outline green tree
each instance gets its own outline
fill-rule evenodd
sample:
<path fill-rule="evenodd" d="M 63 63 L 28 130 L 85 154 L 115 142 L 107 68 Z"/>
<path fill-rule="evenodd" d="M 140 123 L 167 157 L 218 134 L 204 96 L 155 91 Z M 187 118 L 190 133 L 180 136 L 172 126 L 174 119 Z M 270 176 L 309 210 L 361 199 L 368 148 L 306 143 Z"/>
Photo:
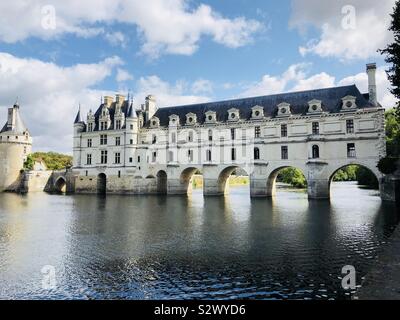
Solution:
<path fill-rule="evenodd" d="M 393 32 L 394 42 L 390 44 L 383 50 L 379 50 L 381 54 L 386 55 L 385 61 L 391 66 L 387 71 L 388 78 L 392 85 L 391 92 L 396 98 L 400 100 L 400 0 L 396 1 L 393 13 L 391 14 L 392 20 L 390 26 L 388 30 Z M 399 103 L 397 103 L 396 110 L 396 116 L 398 121 L 400 121 L 400 110 Z"/>
<path fill-rule="evenodd" d="M 72 166 L 72 157 L 70 156 L 53 152 L 38 152 L 28 155 L 27 159 L 23 167 L 28 170 L 32 170 L 35 162 L 38 161 L 43 161 L 49 170 L 61 170 Z"/>
<path fill-rule="evenodd" d="M 277 180 L 279 182 L 281 182 L 289 184 L 296 188 L 305 188 L 307 187 L 307 183 L 306 179 L 301 171 L 298 169 L 290 167 L 291 168 L 286 168 L 281 170 L 278 175 Z"/>
<path fill-rule="evenodd" d="M 398 157 L 400 154 L 400 122 L 396 116 L 394 108 L 385 112 L 385 125 L 387 144 L 387 152 L 388 156 L 393 157 Z"/>

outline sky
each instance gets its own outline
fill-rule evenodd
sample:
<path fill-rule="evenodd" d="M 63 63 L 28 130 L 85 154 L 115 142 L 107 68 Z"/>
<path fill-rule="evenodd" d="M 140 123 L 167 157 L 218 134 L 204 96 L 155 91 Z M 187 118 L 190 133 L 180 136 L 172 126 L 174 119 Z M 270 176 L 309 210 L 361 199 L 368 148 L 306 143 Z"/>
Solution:
<path fill-rule="evenodd" d="M 366 63 L 376 62 L 378 66 L 377 79 L 379 102 L 386 108 L 392 107 L 396 101 L 389 91 L 390 86 L 385 71 L 388 67 L 377 50 L 383 48 L 394 39 L 388 29 L 395 0 L 334 0 L 330 1 L 310 0 L 145 0 L 29 0 L 0 1 L 0 123 L 6 122 L 6 108 L 11 107 L 17 100 L 21 107 L 22 116 L 34 139 L 34 150 L 71 153 L 73 122 L 80 103 L 84 116 L 90 109 L 96 110 L 100 104 L 102 95 L 131 94 L 138 109 L 146 96 L 152 94 L 156 96 L 158 106 L 162 107 L 211 101 L 354 84 L 363 92 L 367 92 Z"/>

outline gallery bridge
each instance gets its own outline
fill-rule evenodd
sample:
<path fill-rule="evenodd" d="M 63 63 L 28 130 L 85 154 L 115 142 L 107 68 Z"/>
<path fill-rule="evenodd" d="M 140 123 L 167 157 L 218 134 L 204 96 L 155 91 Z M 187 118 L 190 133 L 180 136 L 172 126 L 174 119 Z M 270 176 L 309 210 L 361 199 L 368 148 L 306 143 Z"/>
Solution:
<path fill-rule="evenodd" d="M 279 161 L 263 162 L 261 161 L 250 164 L 241 164 L 237 163 L 225 164 L 211 164 L 213 163 L 199 165 L 191 164 L 171 164 L 154 168 L 154 174 L 146 178 L 147 183 L 150 183 L 154 187 L 147 189 L 149 194 L 185 195 L 192 192 L 192 178 L 197 173 L 201 173 L 203 177 L 203 192 L 204 196 L 222 196 L 229 193 L 229 177 L 238 170 L 243 170 L 248 174 L 250 181 L 250 193 L 252 197 L 271 197 L 275 195 L 276 188 L 275 186 L 277 177 L 280 171 L 285 168 L 291 167 L 299 169 L 304 175 L 307 181 L 309 198 L 314 199 L 326 199 L 330 198 L 330 187 L 334 176 L 337 171 L 351 165 L 357 165 L 365 168 L 372 172 L 376 177 L 379 182 L 383 176 L 375 166 L 379 159 L 369 158 L 367 159 L 340 159 L 329 161 L 310 160 L 306 161 Z M 98 179 L 101 183 L 105 193 L 109 189 L 106 174 L 99 174 Z"/>

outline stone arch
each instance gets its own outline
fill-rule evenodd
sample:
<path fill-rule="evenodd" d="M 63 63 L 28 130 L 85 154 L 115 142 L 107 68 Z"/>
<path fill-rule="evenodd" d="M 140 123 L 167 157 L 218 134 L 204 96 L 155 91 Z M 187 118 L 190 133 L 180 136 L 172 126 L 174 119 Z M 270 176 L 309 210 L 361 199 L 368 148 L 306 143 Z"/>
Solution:
<path fill-rule="evenodd" d="M 200 171 L 198 168 L 194 167 L 189 167 L 182 171 L 182 172 L 180 176 L 180 181 L 183 190 L 187 190 L 187 194 L 190 194 L 192 191 L 192 187 L 193 187 L 191 183 L 192 179 L 196 172 Z"/>
<path fill-rule="evenodd" d="M 347 163 L 341 164 L 334 169 L 329 170 L 329 176 L 328 180 L 329 186 L 329 191 L 331 188 L 332 183 L 335 175 L 338 171 L 344 169 L 349 166 L 358 166 L 368 170 L 375 177 L 380 189 L 380 179 L 382 176 L 377 167 L 372 167 L 369 165 L 364 163 L 354 162 L 350 162 L 352 163 Z"/>
<path fill-rule="evenodd" d="M 296 166 L 293 166 L 287 165 L 285 166 L 280 166 L 272 170 L 269 174 L 267 178 L 267 186 L 266 190 L 267 196 L 275 196 L 276 194 L 276 181 L 280 171 L 284 169 L 290 168 L 294 168 L 300 170 L 308 183 L 307 175 L 305 170 Z"/>
<path fill-rule="evenodd" d="M 66 179 L 63 177 L 61 176 L 57 178 L 54 184 L 54 185 L 56 192 L 61 193 L 66 193 Z"/>
<path fill-rule="evenodd" d="M 222 195 L 230 194 L 229 193 L 229 185 L 228 180 L 235 171 L 240 170 L 247 172 L 246 170 L 239 166 L 230 166 L 225 168 L 220 172 L 220 173 L 218 177 L 217 184 L 217 188 L 216 193 Z M 249 173 L 248 176 L 250 177 Z"/>
<path fill-rule="evenodd" d="M 106 174 L 102 173 L 100 173 L 97 177 L 97 193 L 102 195 L 106 194 L 107 188 L 107 178 Z"/>
<path fill-rule="evenodd" d="M 167 194 L 167 183 L 168 179 L 167 178 L 167 174 L 164 170 L 160 170 L 157 174 L 157 193 L 159 194 L 163 194 L 163 195 Z"/>

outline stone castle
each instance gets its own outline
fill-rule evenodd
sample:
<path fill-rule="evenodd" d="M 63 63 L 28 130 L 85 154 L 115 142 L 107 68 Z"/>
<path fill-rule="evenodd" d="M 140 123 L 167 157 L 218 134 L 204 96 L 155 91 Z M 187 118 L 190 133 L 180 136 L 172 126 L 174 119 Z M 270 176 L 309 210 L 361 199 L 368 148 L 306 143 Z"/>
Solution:
<path fill-rule="evenodd" d="M 32 143 L 32 139 L 28 130 L 21 118 L 19 110 L 20 108 L 17 102 L 13 107 L 8 109 L 8 116 L 7 121 L 0 131 L 0 191 L 14 191 L 19 188 L 20 180 L 20 172 L 28 155 L 31 153 Z"/>
<path fill-rule="evenodd" d="M 234 171 L 246 171 L 250 178 L 252 197 L 273 196 L 275 189 L 275 180 L 281 168 L 294 167 L 301 169 L 308 181 L 309 198 L 329 198 L 331 181 L 336 171 L 350 164 L 357 164 L 368 168 L 380 179 L 381 175 L 376 167 L 379 159 L 385 155 L 384 110 L 377 101 L 376 76 L 376 64 L 368 64 L 367 71 L 369 82 L 369 93 L 362 94 L 355 85 L 234 100 L 175 107 L 157 108 L 155 96 L 148 96 L 139 111 L 134 109 L 132 101 L 119 94 L 115 99 L 107 96 L 95 112 L 90 111 L 83 120 L 79 111 L 74 122 L 74 155 L 75 191 L 82 193 L 179 194 L 190 193 L 192 175 L 201 171 L 204 179 L 204 195 L 221 195 L 228 192 L 228 179 Z"/>
<path fill-rule="evenodd" d="M 241 99 L 184 106 L 157 108 L 155 96 L 148 96 L 141 108 L 135 109 L 132 99 L 119 94 L 115 98 L 106 96 L 95 112 L 90 111 L 83 120 L 80 108 L 74 122 L 73 151 L 73 168 L 63 172 L 34 173 L 30 172 L 20 173 L 27 155 L 31 152 L 32 140 L 20 117 L 18 104 L 9 109 L 7 122 L 0 133 L 0 191 L 21 189 L 32 191 L 62 191 L 82 193 L 157 194 L 179 195 L 191 192 L 193 174 L 203 173 L 203 191 L 205 196 L 225 195 L 229 190 L 229 177 L 235 172 L 246 172 L 250 179 L 251 197 L 269 197 L 274 195 L 276 178 L 281 168 L 296 167 L 303 172 L 307 180 L 309 199 L 326 199 L 330 197 L 330 187 L 334 174 L 343 167 L 354 164 L 368 168 L 382 183 L 383 177 L 376 167 L 378 162 L 385 154 L 384 110 L 377 101 L 376 76 L 376 64 L 368 64 L 369 93 L 363 93 L 354 85 Z M 391 200 L 392 187 L 381 184 L 382 198 Z"/>

